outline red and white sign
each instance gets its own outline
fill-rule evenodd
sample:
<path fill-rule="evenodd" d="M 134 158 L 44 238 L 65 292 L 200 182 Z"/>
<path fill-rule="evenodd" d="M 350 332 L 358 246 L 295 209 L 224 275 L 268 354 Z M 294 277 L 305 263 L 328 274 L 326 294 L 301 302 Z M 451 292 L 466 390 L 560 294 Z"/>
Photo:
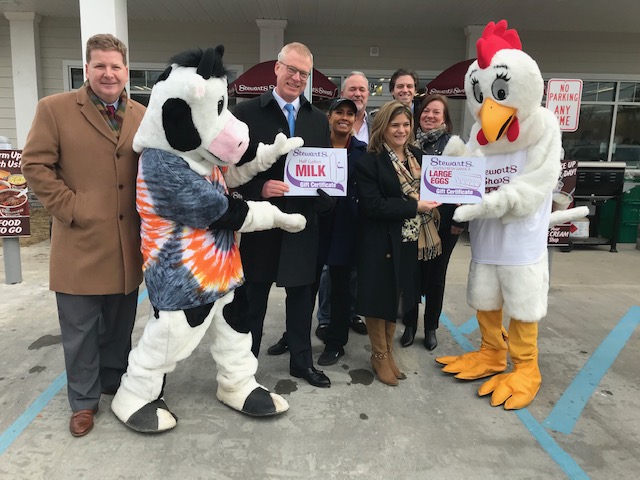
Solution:
<path fill-rule="evenodd" d="M 583 83 L 581 79 L 550 79 L 547 84 L 546 108 L 552 111 L 558 120 L 562 131 L 573 132 L 578 129 L 581 99 Z"/>

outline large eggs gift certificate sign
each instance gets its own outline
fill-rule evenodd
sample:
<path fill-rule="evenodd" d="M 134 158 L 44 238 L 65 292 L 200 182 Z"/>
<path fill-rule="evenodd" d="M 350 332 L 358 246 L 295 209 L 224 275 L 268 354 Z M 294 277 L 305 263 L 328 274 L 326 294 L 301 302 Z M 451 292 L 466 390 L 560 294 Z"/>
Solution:
<path fill-rule="evenodd" d="M 467 204 L 480 203 L 485 190 L 485 173 L 486 159 L 482 157 L 457 157 L 424 155 L 422 159 L 422 168 L 420 194 L 420 199 L 440 202 L 446 204 Z"/>
<path fill-rule="evenodd" d="M 301 147 L 288 152 L 285 163 L 284 181 L 289 185 L 290 189 L 285 195 L 290 196 L 318 196 L 317 189 L 322 188 L 329 196 L 346 196 L 348 171 L 347 162 L 347 150 L 342 148 L 329 148 Z"/>

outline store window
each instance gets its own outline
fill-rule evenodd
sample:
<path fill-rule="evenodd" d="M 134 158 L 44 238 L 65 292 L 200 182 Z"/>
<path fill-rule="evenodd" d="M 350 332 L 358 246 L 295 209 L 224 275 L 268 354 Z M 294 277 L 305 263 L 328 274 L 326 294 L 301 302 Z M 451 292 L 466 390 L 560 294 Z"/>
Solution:
<path fill-rule="evenodd" d="M 640 82 L 606 82 L 584 81 L 578 131 L 574 132 L 566 132 L 562 134 L 565 158 L 578 160 L 601 161 L 618 161 L 625 162 L 629 168 L 640 168 Z"/>

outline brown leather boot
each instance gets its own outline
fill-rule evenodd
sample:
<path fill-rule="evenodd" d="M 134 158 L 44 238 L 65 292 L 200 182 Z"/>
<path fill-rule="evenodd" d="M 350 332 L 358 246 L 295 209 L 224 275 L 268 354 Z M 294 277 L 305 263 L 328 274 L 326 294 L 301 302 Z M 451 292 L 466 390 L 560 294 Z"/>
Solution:
<path fill-rule="evenodd" d="M 389 360 L 386 336 L 386 320 L 375 318 L 366 318 L 367 329 L 372 348 L 371 365 L 378 378 L 383 383 L 392 386 L 398 386 L 398 380 L 391 369 Z"/>
<path fill-rule="evenodd" d="M 400 380 L 403 380 L 407 378 L 405 374 L 400 371 L 396 363 L 392 353 L 393 351 L 393 344 L 394 336 L 396 328 L 396 322 L 391 322 L 385 321 L 385 327 L 388 356 L 389 364 L 392 371 L 396 378 Z"/>

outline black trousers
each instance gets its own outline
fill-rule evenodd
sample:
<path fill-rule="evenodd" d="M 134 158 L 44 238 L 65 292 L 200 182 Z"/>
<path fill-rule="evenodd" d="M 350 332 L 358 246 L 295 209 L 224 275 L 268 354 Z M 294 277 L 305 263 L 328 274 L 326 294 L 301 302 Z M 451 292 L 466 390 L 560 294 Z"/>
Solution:
<path fill-rule="evenodd" d="M 120 384 L 120 379 L 127 369 L 129 353 L 131 349 L 131 339 L 137 308 L 138 288 L 129 294 L 97 295 L 72 295 L 56 292 L 56 296 L 67 378 L 68 399 L 72 410 L 97 409 L 102 388 L 117 388 Z"/>
<path fill-rule="evenodd" d="M 326 350 L 341 351 L 346 344 L 347 344 L 351 318 L 351 277 L 352 267 L 346 266 L 329 266 L 329 272 L 331 283 L 330 296 L 331 314 L 330 321 L 325 340 Z"/>
<path fill-rule="evenodd" d="M 442 311 L 445 288 L 447 270 L 452 252 L 458 240 L 459 236 L 451 233 L 449 229 L 445 229 L 439 232 L 442 244 L 442 254 L 431 260 L 420 262 L 421 289 L 426 299 L 424 315 L 424 326 L 425 330 L 436 330 L 439 326 L 439 319 Z M 418 310 L 418 304 L 403 316 L 403 325 L 417 329 Z"/>
<path fill-rule="evenodd" d="M 285 309 L 286 332 L 290 355 L 290 367 L 298 370 L 313 367 L 310 335 L 313 304 L 313 284 L 296 287 L 285 287 L 286 294 Z M 252 349 L 253 354 L 258 358 L 263 332 L 263 328 L 267 307 L 269 294 L 272 284 L 271 282 L 245 282 L 246 300 L 246 318 L 248 326 L 253 338 Z"/>

